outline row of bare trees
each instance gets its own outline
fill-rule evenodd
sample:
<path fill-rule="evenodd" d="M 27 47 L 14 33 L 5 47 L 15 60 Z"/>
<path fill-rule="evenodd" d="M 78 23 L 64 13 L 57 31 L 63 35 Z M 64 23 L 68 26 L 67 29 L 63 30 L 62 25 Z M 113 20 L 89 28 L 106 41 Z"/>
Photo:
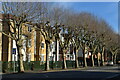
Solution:
<path fill-rule="evenodd" d="M 46 45 L 46 65 L 45 69 L 48 70 L 49 70 L 49 59 L 50 45 L 52 41 L 55 41 L 57 45 L 57 41 L 59 41 L 60 46 L 63 53 L 63 67 L 64 69 L 68 68 L 66 66 L 65 54 L 68 49 L 70 41 L 71 42 L 72 42 L 74 48 L 75 56 L 75 67 L 78 68 L 79 68 L 78 61 L 78 50 L 81 49 L 82 49 L 83 55 L 83 66 L 86 67 L 87 67 L 86 56 L 85 58 L 86 51 L 86 47 L 89 47 L 91 53 L 92 59 L 91 57 L 92 65 L 93 67 L 94 65 L 94 60 L 93 56 L 96 54 L 97 56 L 99 52 L 102 55 L 101 58 L 102 65 L 104 65 L 104 56 L 105 50 L 107 50 L 111 52 L 113 58 L 111 59 L 115 62 L 118 52 L 119 54 L 120 45 L 118 42 L 118 37 L 119 39 L 120 35 L 116 33 L 112 30 L 110 25 L 106 23 L 103 19 L 99 19 L 99 18 L 91 14 L 86 12 L 76 13 L 71 10 L 67 9 L 64 9 L 63 7 L 56 5 L 58 6 L 50 7 L 53 4 L 49 3 L 44 3 L 38 2 L 40 3 L 32 2 L 4 2 L 3 1 L 2 6 L 3 11 L 0 13 L 5 14 L 12 16 L 9 21 L 5 21 L 8 25 L 10 30 L 6 33 L 5 31 L 0 31 L 2 33 L 8 37 L 11 38 L 16 41 L 16 44 L 18 53 L 19 67 L 19 71 L 17 72 L 24 72 L 24 68 L 23 64 L 21 48 L 23 47 L 22 42 L 23 42 L 23 38 L 21 37 L 25 34 L 22 31 L 23 27 L 22 25 L 28 22 L 32 23 L 35 29 L 39 31 L 44 37 Z M 60 31 L 64 32 L 62 34 L 63 38 L 64 36 L 64 41 L 60 39 Z M 98 66 L 100 66 L 99 59 L 99 57 L 97 57 L 98 59 Z M 9 22 L 12 21 L 12 25 L 11 22 Z M 57 49 L 56 52 L 57 54 Z"/>

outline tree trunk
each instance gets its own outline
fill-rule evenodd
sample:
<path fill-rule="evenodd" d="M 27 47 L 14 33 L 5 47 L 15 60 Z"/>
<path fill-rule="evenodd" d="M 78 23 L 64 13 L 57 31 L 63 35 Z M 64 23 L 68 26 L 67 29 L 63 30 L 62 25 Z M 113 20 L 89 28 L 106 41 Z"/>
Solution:
<path fill-rule="evenodd" d="M 67 69 L 66 64 L 66 60 L 65 59 L 66 55 L 65 57 L 65 51 L 63 51 L 63 56 L 62 54 L 63 60 L 63 69 Z"/>
<path fill-rule="evenodd" d="M 24 72 L 24 70 L 23 59 L 22 50 L 21 52 L 22 48 L 18 45 L 15 46 L 17 46 L 18 56 L 18 71 L 19 73 Z"/>
<path fill-rule="evenodd" d="M 78 50 L 75 49 L 75 68 L 79 68 L 78 59 Z"/>
<path fill-rule="evenodd" d="M 92 52 L 91 55 L 91 66 L 94 67 L 94 56 Z"/>
<path fill-rule="evenodd" d="M 83 67 L 87 67 L 87 63 L 85 55 L 85 50 L 83 50 Z"/>
<path fill-rule="evenodd" d="M 113 60 L 110 60 L 114 62 L 114 55 L 112 53 L 111 59 Z"/>
<path fill-rule="evenodd" d="M 46 60 L 45 69 L 46 71 L 50 70 L 49 65 L 49 52 L 50 50 L 49 49 L 50 45 L 47 41 L 46 44 Z"/>
<path fill-rule="evenodd" d="M 104 64 L 104 49 L 105 51 L 104 46 L 101 54 L 101 66 L 105 65 Z"/>
<path fill-rule="evenodd" d="M 113 63 L 116 64 L 116 56 L 117 58 L 116 54 L 114 54 Z"/>
<path fill-rule="evenodd" d="M 59 60 L 56 58 L 58 58 L 57 49 L 57 39 L 55 39 L 55 52 L 56 56 L 55 57 L 55 61 Z"/>
<path fill-rule="evenodd" d="M 97 66 L 100 66 L 99 55 L 97 53 Z"/>

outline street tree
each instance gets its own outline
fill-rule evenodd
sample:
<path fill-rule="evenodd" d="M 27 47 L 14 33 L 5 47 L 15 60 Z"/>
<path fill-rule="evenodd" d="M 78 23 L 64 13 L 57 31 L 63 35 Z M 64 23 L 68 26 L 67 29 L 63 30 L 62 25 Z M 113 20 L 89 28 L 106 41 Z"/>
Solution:
<path fill-rule="evenodd" d="M 22 37 L 24 34 L 22 30 L 23 28 L 23 24 L 30 22 L 35 22 L 38 18 L 40 16 L 44 14 L 46 12 L 43 9 L 43 5 L 42 3 L 38 3 L 34 2 L 33 3 L 27 2 L 2 2 L 2 9 L 1 13 L 4 14 L 11 16 L 11 18 L 9 19 L 10 20 L 5 23 L 8 24 L 9 30 L 8 32 L 2 31 L 0 31 L 1 33 L 10 38 L 13 40 L 15 40 L 17 48 L 18 54 L 18 63 L 19 67 L 18 68 L 18 72 L 24 72 L 24 68 L 23 64 L 22 53 L 21 48 L 22 50 L 23 43 L 22 43 L 24 39 Z"/>
<path fill-rule="evenodd" d="M 49 21 L 45 22 L 47 23 L 36 23 L 35 25 L 35 29 L 40 31 L 40 32 L 43 36 L 45 40 L 46 48 L 46 59 L 45 68 L 46 72 L 48 70 L 50 70 L 49 63 L 49 57 L 50 49 L 50 45 L 54 39 L 56 37 L 53 36 L 54 30 L 52 26 L 51 26 Z"/>
<path fill-rule="evenodd" d="M 118 52 L 120 49 L 120 47 L 118 39 L 119 35 L 114 33 L 113 31 L 111 35 L 110 33 L 110 38 L 112 39 L 108 42 L 106 44 L 107 49 L 112 53 L 112 57 L 111 57 L 114 64 L 116 63 L 116 59 Z"/>
<path fill-rule="evenodd" d="M 66 58 L 66 53 L 67 53 L 69 49 L 70 39 L 71 41 L 71 36 L 68 31 L 67 27 L 64 25 L 62 25 L 61 29 L 62 27 L 61 32 L 60 36 L 61 34 L 61 39 L 59 40 L 60 44 L 60 51 L 62 52 L 63 66 L 62 68 L 65 69 L 67 69 Z"/>
<path fill-rule="evenodd" d="M 49 20 L 50 18 L 51 23 L 53 26 L 54 31 L 55 43 L 55 52 L 56 56 L 55 60 L 58 61 L 58 56 L 59 52 L 57 46 L 60 44 L 58 42 L 60 38 L 59 34 L 61 29 L 61 25 L 64 19 L 64 17 L 63 17 L 65 13 L 65 12 L 64 8 L 59 5 L 56 6 L 55 4 L 55 6 L 51 8 L 48 14 Z"/>
<path fill-rule="evenodd" d="M 105 65 L 104 64 L 105 59 L 104 61 L 105 57 L 104 54 L 105 56 L 105 51 L 107 48 L 106 47 L 106 43 L 109 42 L 110 42 L 110 37 L 109 33 L 110 29 L 109 24 L 105 23 L 107 22 L 102 19 L 99 19 L 99 21 L 98 25 L 96 29 L 97 33 L 97 37 L 99 44 L 99 50 L 98 50 L 100 54 L 101 52 L 101 65 Z"/>

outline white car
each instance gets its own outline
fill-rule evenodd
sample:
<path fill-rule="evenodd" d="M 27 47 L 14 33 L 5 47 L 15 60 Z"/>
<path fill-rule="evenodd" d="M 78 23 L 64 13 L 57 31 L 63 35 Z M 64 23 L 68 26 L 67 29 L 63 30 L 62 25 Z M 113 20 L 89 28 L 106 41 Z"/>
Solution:
<path fill-rule="evenodd" d="M 108 61 L 106 65 L 109 66 L 113 66 L 113 61 Z"/>

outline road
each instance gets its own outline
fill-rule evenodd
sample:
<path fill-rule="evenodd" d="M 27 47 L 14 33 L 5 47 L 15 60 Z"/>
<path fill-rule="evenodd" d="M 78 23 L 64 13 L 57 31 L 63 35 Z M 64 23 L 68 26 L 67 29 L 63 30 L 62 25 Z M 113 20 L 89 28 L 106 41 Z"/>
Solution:
<path fill-rule="evenodd" d="M 3 74 L 2 76 L 2 80 L 28 80 L 26 79 L 31 80 L 42 80 L 46 79 L 51 80 L 55 79 L 53 80 L 62 79 L 60 80 L 66 79 L 64 80 L 69 79 L 73 79 L 71 80 L 75 79 L 79 80 L 82 79 L 86 80 L 90 79 L 95 80 L 106 80 L 110 78 L 118 76 L 120 73 L 120 67 L 116 66 L 106 66 L 104 67 L 96 67 L 92 68 L 92 67 L 81 69 L 67 71 L 63 71 L 47 72 L 41 72 L 43 73 L 39 72 L 34 73 L 32 72 L 23 73 L 15 74 Z"/>

